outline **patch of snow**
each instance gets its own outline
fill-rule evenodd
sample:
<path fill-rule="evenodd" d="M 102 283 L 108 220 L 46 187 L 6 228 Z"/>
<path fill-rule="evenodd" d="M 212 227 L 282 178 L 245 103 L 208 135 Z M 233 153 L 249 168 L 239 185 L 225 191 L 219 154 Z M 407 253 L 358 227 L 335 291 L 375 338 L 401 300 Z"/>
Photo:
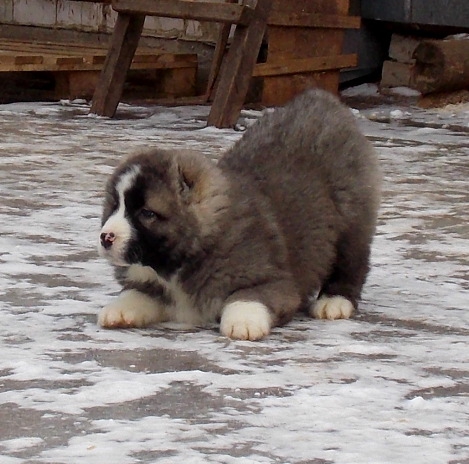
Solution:
<path fill-rule="evenodd" d="M 348 88 L 342 91 L 341 94 L 346 97 L 356 97 L 361 96 L 359 97 L 375 96 L 379 95 L 379 87 L 375 84 L 367 83 Z"/>
<path fill-rule="evenodd" d="M 230 464 L 327 462 L 399 464 L 408 461 L 418 464 L 464 461 L 469 454 L 467 338 L 469 334 L 469 285 L 467 276 L 469 225 L 469 148 L 467 143 L 469 111 L 463 104 L 450 111 L 388 106 L 359 110 L 358 123 L 375 146 L 384 170 L 382 206 L 372 253 L 372 267 L 356 318 L 340 321 L 317 321 L 301 315 L 285 327 L 277 328 L 262 342 L 231 341 L 219 335 L 218 327 L 191 329 L 168 325 L 145 330 L 104 330 L 96 325 L 97 312 L 120 292 L 108 264 L 98 258 L 94 245 L 100 228 L 102 194 L 108 175 L 125 154 L 155 145 L 198 149 L 214 160 L 243 135 L 237 131 L 204 127 L 207 107 L 157 108 L 120 105 L 116 119 L 88 117 L 89 105 L 80 102 L 0 104 L 0 309 L 2 317 L 0 328 L 0 418 L 3 425 L 0 447 L 1 464 L 32 462 L 55 463 L 224 463 Z M 376 94 L 377 86 L 352 90 L 358 95 Z"/>
<path fill-rule="evenodd" d="M 393 87 L 388 89 L 388 92 L 393 95 L 397 95 L 405 97 L 417 97 L 421 96 L 421 92 L 418 91 L 418 90 L 407 87 L 400 86 L 398 87 Z"/>

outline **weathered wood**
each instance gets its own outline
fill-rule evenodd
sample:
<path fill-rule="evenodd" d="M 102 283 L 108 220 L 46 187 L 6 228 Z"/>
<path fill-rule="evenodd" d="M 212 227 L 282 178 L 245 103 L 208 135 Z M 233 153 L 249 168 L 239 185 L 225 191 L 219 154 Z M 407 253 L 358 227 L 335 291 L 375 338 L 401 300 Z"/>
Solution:
<path fill-rule="evenodd" d="M 415 50 L 421 41 L 419 38 L 410 36 L 405 36 L 398 34 L 392 34 L 391 40 L 389 48 L 389 57 L 393 60 L 402 63 L 406 63 L 411 64 L 415 63 L 415 59 L 413 57 Z"/>
<path fill-rule="evenodd" d="M 221 68 L 220 75 L 208 120 L 208 125 L 213 125 L 217 127 L 233 127 L 236 123 L 241 109 L 247 94 L 249 84 L 263 38 L 267 23 L 267 19 L 271 6 L 271 0 L 258 0 L 250 22 L 248 26 L 237 25 L 230 48 Z"/>
<path fill-rule="evenodd" d="M 407 87 L 411 87 L 412 83 L 412 76 L 414 65 L 407 63 L 403 63 L 395 61 L 386 60 L 383 64 L 381 81 L 380 83 L 381 87 L 386 88 L 398 87 L 402 86 Z"/>
<path fill-rule="evenodd" d="M 206 90 L 204 96 L 207 102 L 213 99 L 214 89 L 215 83 L 220 71 L 221 65 L 226 52 L 226 48 L 228 44 L 230 32 L 233 24 L 225 23 L 219 26 L 219 34 L 214 52 L 207 82 Z M 238 0 L 226 0 L 230 3 L 234 3 Z"/>
<path fill-rule="evenodd" d="M 414 55 L 416 62 L 413 73 L 412 80 L 412 86 L 424 94 L 435 92 L 449 91 L 469 88 L 469 40 L 465 39 L 453 39 L 451 40 L 430 40 L 422 41 L 415 50 Z"/>
<path fill-rule="evenodd" d="M 232 24 L 237 24 L 248 25 L 253 10 L 249 6 L 245 6 L 231 3 L 223 3 L 210 1 L 164 0 L 113 0 L 112 5 L 113 9 L 121 13 L 132 14 L 141 14 L 145 15 L 197 20 L 201 21 L 224 22 Z"/>
<path fill-rule="evenodd" d="M 72 100 L 79 98 L 89 99 L 91 97 L 99 79 L 100 73 L 99 71 L 75 71 L 73 72 L 59 72 L 55 73 L 55 97 L 58 99 L 67 98 Z"/>
<path fill-rule="evenodd" d="M 153 69 L 131 70 L 127 77 L 122 99 L 128 98 L 132 100 L 147 99 L 157 100 L 164 99 L 175 99 L 192 98 L 195 93 L 196 73 L 196 67 L 191 68 L 175 68 Z M 88 100 L 92 97 L 100 77 L 100 71 L 87 71 L 77 70 L 75 71 L 59 71 L 53 73 L 55 84 L 55 99 L 65 98 L 70 99 L 83 98 Z M 198 105 L 204 103 L 199 101 Z"/>
<path fill-rule="evenodd" d="M 0 55 L 0 72 L 6 72 L 59 71 L 102 71 L 106 56 L 59 57 L 61 56 L 12 56 Z M 131 70 L 144 69 L 164 69 L 197 68 L 197 55 L 193 54 L 179 55 L 165 54 L 163 55 L 151 55 L 135 56 L 130 67 Z"/>
<path fill-rule="evenodd" d="M 81 42 L 72 43 L 68 42 L 58 42 L 30 40 L 4 39 L 0 39 L 0 63 L 4 63 L 6 59 L 12 61 L 11 57 L 22 56 L 64 57 L 68 56 L 93 57 L 96 63 L 103 63 L 108 52 L 110 40 L 104 41 L 101 45 L 95 44 L 88 44 Z M 152 57 L 174 56 L 176 60 L 186 60 L 190 56 L 196 57 L 196 53 L 172 53 L 167 50 L 143 45 L 139 45 L 135 53 L 133 61 L 137 61 L 152 60 Z"/>
<path fill-rule="evenodd" d="M 341 55 L 344 33 L 343 29 L 277 26 L 268 26 L 268 48 L 267 63 L 274 65 L 288 59 L 303 59 L 328 56 Z M 268 76 L 263 79 L 262 103 L 268 106 L 282 105 L 299 93 L 310 87 L 320 87 L 332 92 L 337 93 L 339 81 L 339 70 L 332 70 L 276 76 Z M 311 15 L 330 15 L 347 17 L 350 0 L 318 0 L 307 2 L 300 0 L 273 0 L 272 11 L 279 12 L 284 15 L 301 13 Z"/>
<path fill-rule="evenodd" d="M 321 57 L 306 58 L 286 60 L 274 64 L 268 63 L 261 63 L 256 65 L 253 73 L 253 77 L 273 76 L 277 76 L 300 73 L 322 71 L 334 69 L 335 70 L 343 68 L 352 67 L 357 65 L 358 59 L 356 54 L 351 54 L 347 55 L 340 55 Z"/>
<path fill-rule="evenodd" d="M 45 41 L 38 42 L 29 40 L 0 39 L 0 55 L 16 53 L 17 54 L 43 54 L 68 55 L 97 54 L 97 53 L 105 55 L 107 50 L 101 46 L 95 46 L 83 44 L 69 43 L 60 43 Z"/>
<path fill-rule="evenodd" d="M 129 15 L 120 13 L 116 21 L 109 51 L 97 86 L 92 101 L 91 113 L 97 114 L 103 116 L 113 117 L 116 111 L 123 89 L 127 73 L 129 69 L 139 41 L 143 28 L 145 17 L 144 15 Z"/>
<path fill-rule="evenodd" d="M 293 12 L 271 11 L 268 21 L 268 26 L 284 26 L 299 27 L 322 28 L 345 29 L 355 29 L 360 28 L 362 18 L 354 16 L 335 15 L 329 14 L 322 14 L 318 13 L 314 14 L 301 12 Z"/>
<path fill-rule="evenodd" d="M 167 98 L 193 97 L 195 93 L 196 73 L 196 68 L 190 68 L 188 69 L 172 69 L 168 70 L 163 73 L 159 73 L 160 77 L 159 82 L 159 94 Z"/>
<path fill-rule="evenodd" d="M 9 68 L 13 68 L 17 66 L 20 67 L 24 65 L 38 65 L 42 64 L 44 60 L 42 56 L 37 56 L 19 55 L 21 56 L 6 57 L 2 57 L 0 61 L 0 70 L 6 64 Z M 11 58 L 11 62 L 10 66 L 8 66 L 8 58 Z M 12 71 L 17 69 L 7 69 L 8 71 Z"/>

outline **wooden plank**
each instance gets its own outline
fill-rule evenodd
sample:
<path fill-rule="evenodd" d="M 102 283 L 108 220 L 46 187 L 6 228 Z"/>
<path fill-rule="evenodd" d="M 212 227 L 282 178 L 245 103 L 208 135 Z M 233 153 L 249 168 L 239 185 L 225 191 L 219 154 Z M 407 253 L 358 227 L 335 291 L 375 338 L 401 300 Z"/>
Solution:
<path fill-rule="evenodd" d="M 86 63 L 69 63 L 63 64 L 29 64 L 13 65 L 0 63 L 0 73 L 7 72 L 45 72 L 68 71 L 102 71 L 103 67 L 102 65 L 93 65 Z M 178 69 L 195 69 L 195 67 L 183 66 L 179 66 L 168 63 L 137 63 L 131 65 L 130 70 L 155 70 Z"/>
<path fill-rule="evenodd" d="M 261 63 L 256 65 L 253 73 L 253 77 L 277 76 L 292 74 L 330 70 L 334 70 L 356 66 L 358 63 L 358 58 L 356 54 L 351 54 L 347 55 L 339 55 L 286 60 L 282 62 L 273 64 L 269 63 Z"/>
<path fill-rule="evenodd" d="M 268 26 L 268 50 L 267 63 L 274 65 L 289 59 L 302 59 L 338 55 L 342 55 L 342 49 L 344 33 L 343 29 L 276 26 Z M 320 87 L 337 94 L 339 79 L 338 69 L 329 71 L 307 72 L 294 74 L 264 77 L 263 84 L 262 103 L 268 106 L 282 105 L 299 93 L 310 87 Z M 273 0 L 273 11 L 278 11 L 284 14 L 295 14 L 299 12 L 314 15 L 324 15 L 347 16 L 349 7 L 349 0 L 318 0 L 307 2 L 300 0 Z"/>
<path fill-rule="evenodd" d="M 41 56 L 37 56 L 26 55 L 22 56 L 18 56 L 12 57 L 14 66 L 21 66 L 27 64 L 31 64 L 35 65 L 44 63 L 43 62 L 43 57 Z M 1 61 L 3 64 L 3 59 Z"/>
<path fill-rule="evenodd" d="M 91 50 L 94 53 L 106 53 L 106 48 L 102 46 L 89 46 L 85 44 L 64 43 L 24 41 L 9 39 L 0 39 L 0 52 L 14 51 L 21 52 L 26 50 L 44 53 L 60 53 L 60 52 L 68 54 L 75 53 L 81 53 L 85 52 L 90 53 Z"/>
<path fill-rule="evenodd" d="M 127 73 L 129 69 L 139 41 L 142 32 L 145 19 L 145 15 L 130 15 L 119 13 L 115 25 L 111 41 L 111 45 L 97 86 L 92 101 L 91 113 L 97 114 L 103 116 L 113 117 L 115 113 L 122 94 Z"/>
<path fill-rule="evenodd" d="M 207 1 L 161 0 L 156 1 L 152 0 L 112 0 L 113 9 L 121 13 L 132 14 L 144 14 L 144 15 L 196 20 L 201 21 L 224 22 L 234 24 L 248 25 L 253 10 L 251 7 L 237 4 Z"/>
<path fill-rule="evenodd" d="M 213 55 L 206 88 L 205 95 L 206 101 L 212 100 L 216 80 L 219 74 L 228 43 L 232 25 L 228 23 L 225 23 L 219 26 L 219 34 Z M 226 0 L 230 3 L 234 3 L 238 0 Z"/>
<path fill-rule="evenodd" d="M 105 57 L 90 56 L 62 57 L 43 55 L 45 56 L 32 56 L 28 55 L 20 56 L 4 56 L 0 55 L 0 72 L 21 72 L 44 71 L 72 71 L 76 70 L 89 71 L 102 71 Z M 135 57 L 131 64 L 130 69 L 134 70 L 141 69 L 180 69 L 184 68 L 193 69 L 197 69 L 197 55 L 193 54 L 182 56 L 182 57 L 169 54 L 165 55 L 145 56 Z"/>
<path fill-rule="evenodd" d="M 34 54 L 67 56 L 74 55 L 79 56 L 84 55 L 107 56 L 108 45 L 93 45 L 89 46 L 84 44 L 45 42 L 39 42 L 23 41 L 11 39 L 0 39 L 0 56 L 8 55 L 14 53 L 18 55 L 30 55 Z M 150 47 L 145 46 L 143 47 L 138 47 L 135 56 L 144 55 L 158 55 L 167 54 L 167 51 L 155 49 Z M 185 55 L 189 56 L 194 54 L 177 54 L 181 56 Z"/>
<path fill-rule="evenodd" d="M 221 68 L 219 78 L 207 124 L 219 127 L 233 127 L 236 123 L 241 109 L 247 94 L 249 84 L 263 38 L 267 23 L 267 19 L 271 6 L 271 0 L 258 0 L 249 26 L 237 26 L 233 38 L 230 48 Z"/>
<path fill-rule="evenodd" d="M 285 12 L 277 10 L 270 13 L 268 21 L 269 26 L 280 26 L 322 28 L 345 29 L 356 29 L 360 28 L 361 22 L 361 18 L 356 16 L 347 16 L 327 14 L 296 12 Z"/>

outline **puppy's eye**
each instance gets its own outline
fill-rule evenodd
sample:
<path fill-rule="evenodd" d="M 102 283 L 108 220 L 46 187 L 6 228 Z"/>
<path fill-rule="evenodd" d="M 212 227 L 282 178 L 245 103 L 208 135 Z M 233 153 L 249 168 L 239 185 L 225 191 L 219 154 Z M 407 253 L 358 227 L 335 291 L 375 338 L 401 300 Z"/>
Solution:
<path fill-rule="evenodd" d="M 167 218 L 159 213 L 156 212 L 145 208 L 142 208 L 139 213 L 140 218 L 147 221 L 156 220 L 163 221 L 167 219 Z"/>

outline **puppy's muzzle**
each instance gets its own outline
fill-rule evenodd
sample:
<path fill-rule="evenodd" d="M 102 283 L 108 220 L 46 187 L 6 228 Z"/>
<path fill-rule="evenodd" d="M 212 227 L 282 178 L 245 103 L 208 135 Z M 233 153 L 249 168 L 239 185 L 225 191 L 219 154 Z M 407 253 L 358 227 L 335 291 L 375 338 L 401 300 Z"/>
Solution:
<path fill-rule="evenodd" d="M 112 232 L 108 233 L 104 232 L 100 234 L 100 242 L 102 247 L 107 250 L 111 248 L 116 238 L 115 234 Z"/>

